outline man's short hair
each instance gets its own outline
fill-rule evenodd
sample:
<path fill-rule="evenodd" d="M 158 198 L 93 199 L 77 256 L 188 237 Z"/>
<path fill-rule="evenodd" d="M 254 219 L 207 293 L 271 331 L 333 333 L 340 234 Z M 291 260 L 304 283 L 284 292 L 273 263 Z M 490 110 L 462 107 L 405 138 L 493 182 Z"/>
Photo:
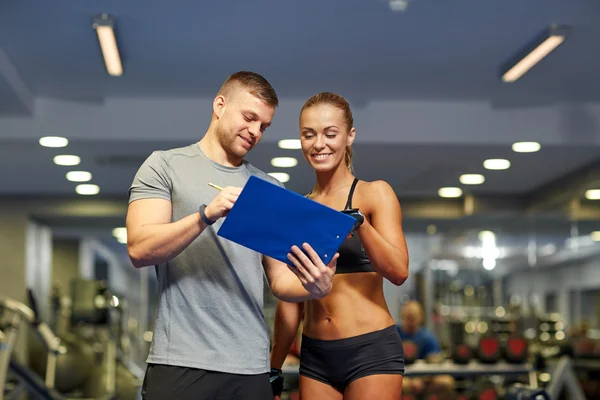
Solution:
<path fill-rule="evenodd" d="M 268 81 L 264 77 L 257 73 L 248 71 L 239 71 L 229 76 L 219 90 L 218 94 L 227 97 L 229 91 L 237 85 L 239 85 L 246 89 L 254 96 L 258 98 L 271 107 L 278 107 L 278 98 L 274 89 Z"/>

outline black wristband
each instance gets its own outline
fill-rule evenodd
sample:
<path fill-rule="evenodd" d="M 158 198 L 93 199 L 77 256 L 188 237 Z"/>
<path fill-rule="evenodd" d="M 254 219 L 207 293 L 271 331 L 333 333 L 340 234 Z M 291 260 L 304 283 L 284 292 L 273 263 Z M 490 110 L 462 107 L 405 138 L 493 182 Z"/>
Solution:
<path fill-rule="evenodd" d="M 273 396 L 280 396 L 283 390 L 284 378 L 283 374 L 281 369 L 271 368 L 270 376 L 270 380 Z"/>
<path fill-rule="evenodd" d="M 217 221 L 213 221 L 208 218 L 205 213 L 205 210 L 207 206 L 206 204 L 202 204 L 199 208 L 199 212 L 202 220 L 204 221 L 206 225 L 211 225 L 215 223 Z"/>

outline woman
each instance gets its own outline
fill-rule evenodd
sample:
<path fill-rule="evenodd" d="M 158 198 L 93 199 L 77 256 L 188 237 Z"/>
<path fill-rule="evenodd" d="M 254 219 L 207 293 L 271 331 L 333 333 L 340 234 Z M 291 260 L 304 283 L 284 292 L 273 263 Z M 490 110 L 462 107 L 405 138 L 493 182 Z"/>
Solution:
<path fill-rule="evenodd" d="M 383 181 L 365 182 L 354 177 L 351 166 L 352 148 L 356 133 L 350 108 L 346 100 L 337 94 L 326 92 L 311 97 L 302 108 L 300 116 L 301 145 L 304 156 L 316 173 L 316 183 L 308 198 L 339 210 L 359 209 L 365 220 L 341 245 L 332 292 L 324 298 L 304 303 L 278 303 L 275 316 L 274 341 L 271 357 L 272 368 L 280 370 L 301 321 L 303 321 L 299 387 L 301 399 L 382 399 L 399 400 L 404 370 L 403 350 L 400 337 L 386 304 L 383 291 L 383 278 L 400 286 L 408 277 L 408 252 L 401 224 L 402 220 L 401 209 L 395 193 L 389 184 Z M 296 260 L 290 258 L 290 264 L 301 267 Z"/>

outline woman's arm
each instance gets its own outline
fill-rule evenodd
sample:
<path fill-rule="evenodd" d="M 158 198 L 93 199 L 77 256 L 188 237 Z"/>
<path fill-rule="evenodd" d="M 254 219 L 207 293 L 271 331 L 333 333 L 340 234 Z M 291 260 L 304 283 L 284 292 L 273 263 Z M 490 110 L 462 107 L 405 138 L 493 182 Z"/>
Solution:
<path fill-rule="evenodd" d="M 386 181 L 374 181 L 367 184 L 365 188 L 368 192 L 367 197 L 371 203 L 366 211 L 369 216 L 357 231 L 366 252 L 375 270 L 382 276 L 394 284 L 399 286 L 407 279 L 409 259 L 406 241 L 402 228 L 402 214 L 400 204 L 394 191 Z"/>
<path fill-rule="evenodd" d="M 284 362 L 289 352 L 290 348 L 297 333 L 302 317 L 304 303 L 290 303 L 279 301 L 276 306 L 274 325 L 273 344 L 271 355 L 271 368 L 281 369 Z"/>

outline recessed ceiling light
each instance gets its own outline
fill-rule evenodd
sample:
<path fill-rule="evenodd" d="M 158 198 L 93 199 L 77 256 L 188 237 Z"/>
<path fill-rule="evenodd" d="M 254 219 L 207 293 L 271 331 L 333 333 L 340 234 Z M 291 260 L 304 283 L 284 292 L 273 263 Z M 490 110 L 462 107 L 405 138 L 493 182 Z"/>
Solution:
<path fill-rule="evenodd" d="M 285 140 L 281 140 L 278 142 L 278 146 L 283 149 L 299 149 L 301 148 L 301 144 L 299 139 L 283 139 Z"/>
<path fill-rule="evenodd" d="M 482 260 L 483 267 L 487 270 L 493 270 L 496 266 L 496 260 L 492 258 L 486 258 Z"/>
<path fill-rule="evenodd" d="M 290 178 L 289 174 L 285 173 L 277 172 L 272 172 L 267 174 L 273 177 L 283 183 L 287 182 Z"/>
<path fill-rule="evenodd" d="M 65 166 L 71 166 L 78 165 L 80 162 L 80 157 L 73 155 L 58 155 L 54 157 L 54 163 L 58 165 Z"/>
<path fill-rule="evenodd" d="M 480 241 L 486 241 L 495 240 L 495 235 L 493 231 L 481 231 L 478 233 L 478 237 Z"/>
<path fill-rule="evenodd" d="M 100 190 L 99 186 L 92 184 L 79 184 L 81 185 L 77 185 L 75 189 L 78 194 L 83 195 L 94 195 L 98 194 Z"/>
<path fill-rule="evenodd" d="M 484 161 L 483 165 L 485 169 L 492 170 L 504 170 L 509 168 L 511 164 L 508 160 L 504 159 L 489 159 Z"/>
<path fill-rule="evenodd" d="M 392 11 L 404 11 L 407 9 L 408 5 L 408 0 L 389 0 L 389 6 Z"/>
<path fill-rule="evenodd" d="M 127 230 L 126 227 L 117 227 L 112 230 L 112 235 L 116 237 L 119 236 L 123 236 L 127 234 Z"/>
<path fill-rule="evenodd" d="M 432 224 L 427 226 L 426 231 L 429 235 L 435 235 L 433 234 L 437 233 L 437 227 L 434 225 Z"/>
<path fill-rule="evenodd" d="M 600 200 L 600 189 L 592 189 L 586 191 L 585 196 L 588 200 Z"/>
<path fill-rule="evenodd" d="M 68 180 L 74 182 L 86 182 L 91 180 L 93 175 L 89 172 L 85 171 L 71 171 L 66 174 L 67 181 Z"/>
<path fill-rule="evenodd" d="M 119 243 L 126 244 L 127 242 L 127 229 L 124 227 L 117 227 L 119 228 L 114 228 L 112 231 L 113 236 L 116 238 Z"/>
<path fill-rule="evenodd" d="M 462 174 L 459 179 L 462 184 L 469 185 L 476 185 L 481 184 L 485 182 L 485 179 L 483 175 L 479 174 Z"/>
<path fill-rule="evenodd" d="M 48 136 L 40 138 L 39 143 L 41 146 L 45 147 L 58 148 L 65 147 L 69 144 L 68 139 L 67 139 L 63 137 L 53 136 Z"/>
<path fill-rule="evenodd" d="M 276 157 L 271 160 L 271 164 L 272 166 L 285 168 L 289 167 L 293 167 L 297 165 L 298 163 L 297 159 L 292 157 Z"/>
<path fill-rule="evenodd" d="M 463 191 L 459 188 L 455 187 L 443 187 L 438 190 L 438 193 L 440 197 L 447 198 L 456 198 L 461 196 Z"/>
<path fill-rule="evenodd" d="M 516 152 L 523 153 L 525 153 L 536 152 L 540 150 L 541 146 L 539 143 L 535 142 L 517 142 L 512 145 L 512 150 Z"/>

